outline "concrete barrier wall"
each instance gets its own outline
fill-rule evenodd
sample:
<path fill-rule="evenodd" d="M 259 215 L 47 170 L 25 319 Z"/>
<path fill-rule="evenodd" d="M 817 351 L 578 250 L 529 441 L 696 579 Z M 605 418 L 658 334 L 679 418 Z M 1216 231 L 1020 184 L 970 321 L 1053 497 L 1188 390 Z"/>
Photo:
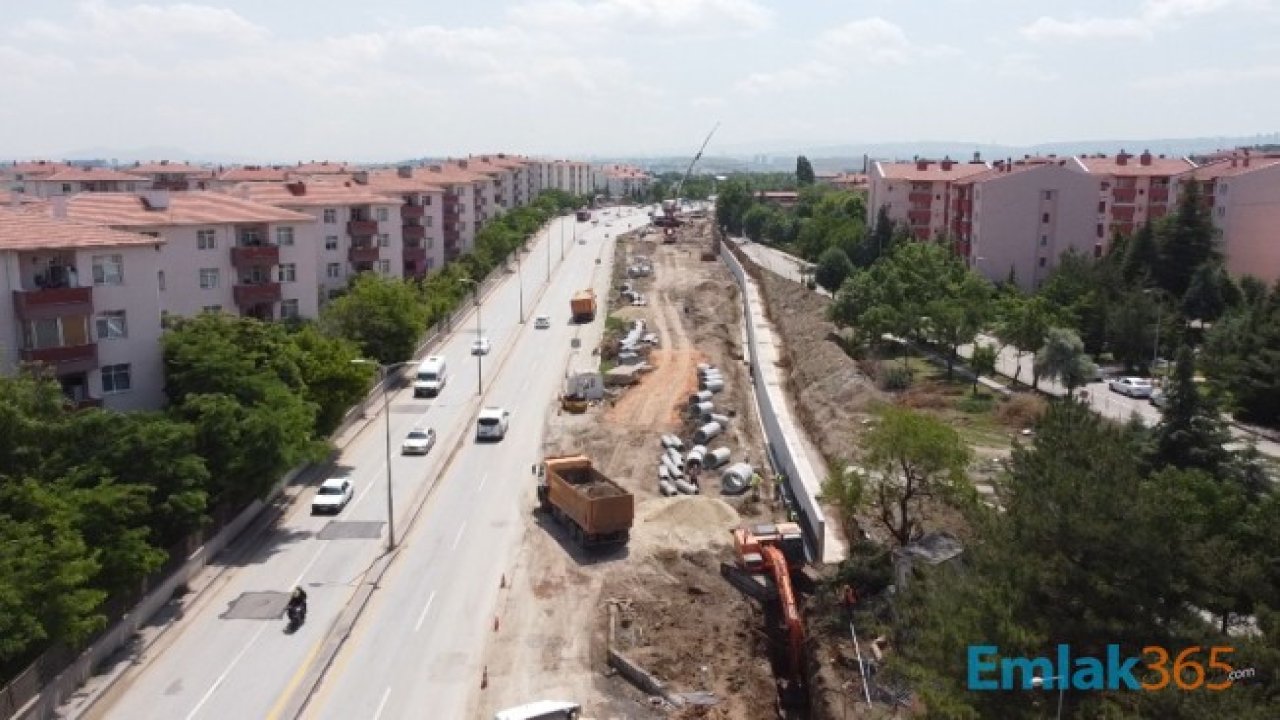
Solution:
<path fill-rule="evenodd" d="M 786 476 L 788 489 L 799 505 L 802 523 L 809 537 L 815 558 L 819 563 L 824 556 L 826 527 L 825 516 L 815 496 L 822 480 L 804 452 L 788 407 L 780 369 L 773 365 L 776 361 L 771 356 L 762 362 L 762 351 L 754 323 L 765 316 L 762 302 L 749 283 L 745 270 L 726 243 L 722 241 L 720 255 L 738 282 L 743 300 L 745 323 L 752 376 L 755 382 L 755 395 L 771 456 Z"/>

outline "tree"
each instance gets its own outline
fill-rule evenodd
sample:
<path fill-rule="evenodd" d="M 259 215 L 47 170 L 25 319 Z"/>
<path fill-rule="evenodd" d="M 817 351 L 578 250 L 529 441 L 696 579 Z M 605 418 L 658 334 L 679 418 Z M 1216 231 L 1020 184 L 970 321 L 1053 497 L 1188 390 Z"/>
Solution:
<path fill-rule="evenodd" d="M 719 186 L 716 202 L 716 219 L 717 225 L 730 235 L 738 236 L 742 234 L 744 216 L 754 202 L 750 188 L 746 182 L 735 178 L 726 181 Z"/>
<path fill-rule="evenodd" d="M 1161 287 L 1173 297 L 1180 298 L 1186 294 L 1192 275 L 1198 267 L 1209 261 L 1219 259 L 1220 254 L 1216 247 L 1217 231 L 1212 222 L 1208 209 L 1201 200 L 1200 181 L 1192 178 L 1182 184 L 1183 189 L 1176 210 L 1173 214 L 1162 219 L 1157 229 L 1157 241 L 1159 248 L 1159 262 L 1156 275 Z"/>
<path fill-rule="evenodd" d="M 973 394 L 977 394 L 979 377 L 983 375 L 989 376 L 994 374 L 998 355 L 997 348 L 985 343 L 975 343 L 970 360 L 970 366 L 973 372 Z"/>
<path fill-rule="evenodd" d="M 952 377 L 959 346 L 972 341 L 990 314 L 992 287 L 984 278 L 966 270 L 957 276 L 953 273 L 949 283 L 944 289 L 944 296 L 933 299 L 925 306 L 931 337 L 945 349 L 948 379 Z"/>
<path fill-rule="evenodd" d="M 317 406 L 316 435 L 324 437 L 333 432 L 341 423 L 347 411 L 363 399 L 376 369 L 368 364 L 354 363 L 360 356 L 359 348 L 350 340 L 324 335 L 314 324 L 306 324 L 292 335 L 292 340 L 301 352 L 298 361 L 302 381 L 305 388 L 304 397 Z"/>
<path fill-rule="evenodd" d="M 1035 365 L 1040 374 L 1060 381 L 1066 389 L 1068 398 L 1072 398 L 1075 388 L 1085 384 L 1097 369 L 1084 351 L 1083 343 L 1075 332 L 1066 328 L 1051 328 L 1048 333 L 1044 347 L 1036 354 Z"/>
<path fill-rule="evenodd" d="M 1227 308 L 1227 299 L 1224 293 L 1224 273 L 1221 267 L 1213 263 L 1207 262 L 1195 269 L 1190 279 L 1186 294 L 1182 297 L 1181 308 L 1183 316 L 1188 320 L 1198 320 L 1204 322 L 1212 322 L 1220 318 Z M 1228 276 L 1226 282 L 1231 282 Z"/>
<path fill-rule="evenodd" d="M 771 212 L 767 218 L 762 229 L 762 235 L 765 240 L 778 244 L 788 244 L 794 241 L 798 233 L 798 221 L 781 212 Z"/>
<path fill-rule="evenodd" d="M 965 473 L 971 453 L 957 431 L 938 419 L 905 409 L 891 408 L 885 411 L 865 440 L 864 462 L 868 473 L 865 482 L 881 523 L 901 548 L 923 536 L 927 501 L 935 499 L 960 505 L 970 496 Z"/>
<path fill-rule="evenodd" d="M 843 283 L 854 271 L 853 265 L 844 251 L 836 247 L 830 247 L 821 254 L 816 267 L 814 278 L 819 285 L 830 292 L 835 293 Z"/>
<path fill-rule="evenodd" d="M 1108 314 L 1107 341 L 1114 357 L 1129 368 L 1145 367 L 1151 362 L 1156 324 L 1161 315 L 1156 301 L 1146 292 L 1137 290 L 1123 294 L 1111 307 Z"/>
<path fill-rule="evenodd" d="M 1160 261 L 1160 256 L 1155 229 L 1151 222 L 1147 220 L 1127 243 L 1122 261 L 1121 270 L 1122 277 L 1132 286 L 1145 287 L 1153 281 Z"/>
<path fill-rule="evenodd" d="M 807 186 L 812 186 L 815 181 L 815 174 L 812 166 L 809 160 L 801 154 L 797 159 L 796 176 L 798 185 L 802 187 Z"/>
<path fill-rule="evenodd" d="M 1194 356 L 1190 347 L 1184 345 L 1177 353 L 1173 376 L 1165 389 L 1166 401 L 1160 422 L 1155 426 L 1155 463 L 1157 467 L 1170 467 L 1201 470 L 1217 477 L 1227 469 L 1231 454 L 1226 448 L 1231 439 L 1212 398 L 1201 394 L 1194 380 Z"/>
<path fill-rule="evenodd" d="M 862 538 L 857 515 L 866 504 L 866 483 L 863 475 L 849 467 L 844 463 L 836 463 L 827 476 L 822 485 L 823 501 L 835 507 L 840 513 L 839 521 L 848 545 L 852 547 Z"/>
<path fill-rule="evenodd" d="M 868 267 L 882 257 L 891 252 L 895 241 L 895 223 L 890 219 L 887 205 L 881 205 L 877 211 L 876 219 L 866 245 L 866 255 L 858 264 L 863 267 Z"/>
<path fill-rule="evenodd" d="M 1060 322 L 1061 318 L 1055 308 L 1042 296 L 1021 297 L 1015 296 L 1003 300 L 1000 313 L 1002 318 L 995 331 L 997 338 L 1006 345 L 1011 346 L 1017 350 L 1017 362 L 1014 379 L 1016 386 L 1021 372 L 1023 353 L 1030 352 L 1034 355 L 1045 344 L 1050 328 Z M 1033 379 L 1033 387 L 1038 387 L 1038 371 Z"/>
<path fill-rule="evenodd" d="M 397 278 L 385 278 L 373 273 L 363 273 L 356 276 L 347 292 L 329 303 L 322 313 L 321 324 L 332 333 L 355 342 L 364 356 L 385 364 L 403 361 L 412 357 L 418 342 L 426 330 L 427 312 L 411 283 Z"/>
<path fill-rule="evenodd" d="M 756 203 L 749 208 L 744 215 L 742 222 L 744 235 L 754 242 L 760 242 L 764 237 L 764 227 L 774 213 L 769 207 Z"/>

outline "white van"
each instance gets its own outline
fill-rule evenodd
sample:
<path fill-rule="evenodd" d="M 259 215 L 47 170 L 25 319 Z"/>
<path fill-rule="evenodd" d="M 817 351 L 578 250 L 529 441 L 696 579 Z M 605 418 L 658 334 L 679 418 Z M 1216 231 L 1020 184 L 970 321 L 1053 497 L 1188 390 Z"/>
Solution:
<path fill-rule="evenodd" d="M 494 720 L 577 720 L 581 711 L 581 706 L 577 703 L 561 701 L 540 701 L 500 711 L 494 715 Z"/>
<path fill-rule="evenodd" d="M 446 362 L 443 356 L 428 356 L 419 366 L 413 383 L 414 391 L 414 397 L 429 397 L 438 395 L 445 385 L 447 380 Z"/>

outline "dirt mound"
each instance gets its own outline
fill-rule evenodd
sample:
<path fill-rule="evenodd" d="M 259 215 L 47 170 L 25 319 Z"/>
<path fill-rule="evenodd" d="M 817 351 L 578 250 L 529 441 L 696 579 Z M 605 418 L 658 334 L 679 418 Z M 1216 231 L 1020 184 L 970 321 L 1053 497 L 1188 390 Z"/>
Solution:
<path fill-rule="evenodd" d="M 633 550 L 638 548 L 646 552 L 661 552 L 665 549 L 688 550 L 716 548 L 730 544 L 730 530 L 742 523 L 739 513 L 722 499 L 706 496 L 678 496 L 670 498 L 656 498 L 640 503 L 633 531 Z"/>

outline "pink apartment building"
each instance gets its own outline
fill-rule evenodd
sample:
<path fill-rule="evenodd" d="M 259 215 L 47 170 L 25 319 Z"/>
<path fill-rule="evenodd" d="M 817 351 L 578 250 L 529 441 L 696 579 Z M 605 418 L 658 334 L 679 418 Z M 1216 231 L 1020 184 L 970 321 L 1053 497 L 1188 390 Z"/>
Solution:
<path fill-rule="evenodd" d="M 645 171 L 635 166 L 619 164 L 609 164 L 599 168 L 601 179 L 600 189 L 605 190 L 609 196 L 620 198 L 647 191 L 651 181 L 650 175 Z"/>
<path fill-rule="evenodd" d="M 128 174 L 141 176 L 150 180 L 144 189 L 167 190 L 175 191 L 211 189 L 214 174 L 212 170 L 183 163 L 171 162 L 167 160 L 153 163 L 139 164 L 126 168 Z"/>
<path fill-rule="evenodd" d="M 885 207 L 891 220 L 908 226 L 915 237 L 923 240 L 941 236 L 951 228 L 951 189 L 956 182 L 989 170 L 991 166 L 984 162 L 961 163 L 948 159 L 937 161 L 918 159 L 912 162 L 874 162 L 869 173 L 869 190 L 868 205 L 869 223 L 874 223 L 880 208 Z"/>
<path fill-rule="evenodd" d="M 6 189 L 16 192 L 31 195 L 34 191 L 34 184 L 29 189 L 28 184 L 41 180 L 60 171 L 72 168 L 64 162 L 42 161 L 18 162 L 7 165 L 0 165 L 0 179 L 4 179 Z"/>
<path fill-rule="evenodd" d="M 1075 157 L 1078 168 L 1098 178 L 1101 184 L 1096 213 L 1095 236 L 1106 247 L 1115 233 L 1128 235 L 1148 221 L 1155 221 L 1167 214 L 1172 206 L 1176 205 L 1176 196 L 1171 193 L 1173 178 L 1197 167 L 1188 159 L 1152 155 L 1148 150 L 1136 156 L 1123 150 L 1113 157 L 1100 155 Z"/>
<path fill-rule="evenodd" d="M 346 288 L 352 275 L 371 271 L 389 277 L 402 277 L 404 267 L 404 254 L 400 199 L 375 192 L 356 183 L 339 179 L 329 182 L 294 180 L 284 183 L 244 183 L 228 191 L 233 196 L 259 204 L 282 209 L 306 216 L 308 223 L 289 231 L 288 246 L 298 250 L 279 267 L 280 281 L 298 283 L 309 295 L 307 303 L 299 307 L 299 315 L 314 318 L 319 307 Z M 276 245 L 286 247 L 281 231 L 277 230 Z"/>
<path fill-rule="evenodd" d="M 394 172 L 371 172 L 364 177 L 368 191 L 396 199 L 403 203 L 399 209 L 402 225 L 404 276 L 421 278 L 430 272 L 441 268 L 445 263 L 443 222 L 444 189 L 413 177 L 412 167 L 400 167 Z"/>
<path fill-rule="evenodd" d="M 486 176 L 450 165 L 432 165 L 425 168 L 413 168 L 413 176 L 443 189 L 442 210 L 442 227 L 444 242 L 444 258 L 446 262 L 454 260 L 474 247 L 475 234 L 485 214 L 483 207 L 487 202 L 486 195 L 491 184 Z"/>
<path fill-rule="evenodd" d="M 164 239 L 51 217 L 47 205 L 20 209 L 0 208 L 0 372 L 12 376 L 24 362 L 47 364 L 70 401 L 82 407 L 100 406 L 115 410 L 151 409 L 163 405 L 163 368 L 159 341 L 162 330 L 161 299 L 156 286 Z"/>
<path fill-rule="evenodd" d="M 26 182 L 26 192 L 41 198 L 76 195 L 82 193 L 119 192 L 132 192 L 144 189 L 151 184 L 147 178 L 106 168 L 90 168 L 70 167 L 46 176 Z"/>
<path fill-rule="evenodd" d="M 1210 209 L 1212 220 L 1221 233 L 1219 241 L 1228 271 L 1237 276 L 1252 275 L 1271 285 L 1280 279 L 1280 158 L 1256 157 L 1245 151 L 1218 162 L 1204 166 L 1175 178 L 1171 191 L 1176 199 L 1184 183 L 1194 181 L 1201 183 L 1202 199 Z"/>
<path fill-rule="evenodd" d="M 954 239 L 956 250 L 972 268 L 993 282 L 1006 280 L 1012 272 L 1019 286 L 1028 291 L 1037 288 L 1055 266 L 1061 254 L 1072 249 L 1091 257 L 1100 254 L 1102 246 L 1095 236 L 1091 221 L 1099 193 L 1100 179 L 1065 167 L 1071 160 L 1044 159 L 1033 162 L 997 163 L 991 168 L 954 182 L 951 188 L 951 224 L 949 236 Z"/>
<path fill-rule="evenodd" d="M 149 191 L 142 193 L 85 193 L 69 199 L 66 212 L 72 220 L 153 236 L 158 243 L 156 272 L 149 277 L 151 289 L 158 294 L 162 313 L 187 317 L 203 312 L 226 312 L 265 319 L 315 315 L 317 300 L 314 281 L 304 270 L 316 255 L 313 247 L 303 247 L 297 242 L 303 228 L 314 224 L 311 216 L 219 193 L 204 191 L 177 192 Z"/>
<path fill-rule="evenodd" d="M 209 184 L 211 189 L 220 189 L 234 186 L 244 182 L 284 182 L 294 177 L 292 172 L 289 168 L 254 166 L 244 166 L 229 169 L 216 173 L 214 178 Z"/>

